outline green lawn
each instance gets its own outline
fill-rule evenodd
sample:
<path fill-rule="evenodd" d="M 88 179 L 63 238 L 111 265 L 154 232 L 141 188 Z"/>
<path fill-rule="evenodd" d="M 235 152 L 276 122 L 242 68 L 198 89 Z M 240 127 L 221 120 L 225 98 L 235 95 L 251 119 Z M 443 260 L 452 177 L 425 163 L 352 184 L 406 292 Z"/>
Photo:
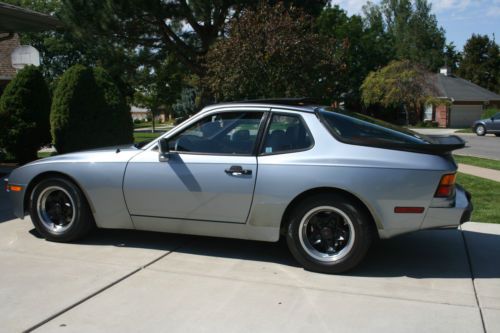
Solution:
<path fill-rule="evenodd" d="M 497 223 L 500 224 L 500 182 L 497 182 L 461 173 L 458 173 L 457 182 L 470 192 L 472 195 L 472 200 L 474 207 L 474 209 L 471 220 L 477 222 Z"/>
<path fill-rule="evenodd" d="M 44 158 L 52 156 L 56 154 L 55 152 L 40 152 L 40 150 L 37 154 L 38 158 Z"/>
<path fill-rule="evenodd" d="M 134 142 L 136 143 L 144 141 L 149 141 L 156 138 L 164 133 L 165 132 L 157 132 L 153 133 L 149 132 L 134 132 Z"/>
<path fill-rule="evenodd" d="M 461 129 L 454 132 L 456 133 L 473 133 L 471 128 L 464 128 L 466 129 Z"/>
<path fill-rule="evenodd" d="M 457 163 L 461 163 L 475 166 L 493 169 L 498 170 L 500 170 L 500 160 L 495 160 L 483 158 L 473 157 L 469 156 L 453 155 L 454 158 Z"/>
<path fill-rule="evenodd" d="M 148 127 L 152 127 L 152 122 L 142 122 L 140 123 L 134 123 L 134 128 L 141 128 Z"/>

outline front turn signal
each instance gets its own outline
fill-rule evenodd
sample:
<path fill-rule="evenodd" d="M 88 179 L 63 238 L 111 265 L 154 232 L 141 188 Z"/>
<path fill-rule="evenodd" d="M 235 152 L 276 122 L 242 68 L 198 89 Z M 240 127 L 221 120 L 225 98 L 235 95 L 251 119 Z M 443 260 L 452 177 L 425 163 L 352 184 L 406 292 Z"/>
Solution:
<path fill-rule="evenodd" d="M 444 174 L 441 179 L 438 187 L 435 194 L 435 197 L 448 197 L 452 195 L 454 191 L 455 186 L 456 174 Z"/>
<path fill-rule="evenodd" d="M 8 185 L 7 187 L 7 191 L 18 192 L 22 191 L 23 187 L 18 185 Z"/>

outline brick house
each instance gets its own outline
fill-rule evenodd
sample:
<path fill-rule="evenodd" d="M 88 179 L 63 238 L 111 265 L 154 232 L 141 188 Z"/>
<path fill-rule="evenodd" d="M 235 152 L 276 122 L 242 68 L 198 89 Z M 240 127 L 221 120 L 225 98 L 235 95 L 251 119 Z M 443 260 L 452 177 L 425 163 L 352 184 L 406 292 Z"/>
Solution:
<path fill-rule="evenodd" d="M 453 75 L 448 68 L 442 68 L 438 74 L 434 74 L 433 81 L 438 92 L 438 97 L 447 100 L 449 105 L 444 104 L 433 107 L 430 106 L 424 109 L 423 121 L 434 121 L 438 123 L 439 127 L 444 127 L 459 128 L 470 127 L 474 120 L 480 119 L 484 109 L 492 107 L 500 108 L 500 95 L 479 86 L 471 82 Z"/>
<path fill-rule="evenodd" d="M 44 14 L 40 13 L 24 8 L 1 2 L 0 3 L 0 96 L 8 83 L 16 75 L 16 71 L 12 66 L 11 59 L 11 55 L 15 48 L 20 47 L 19 37 L 16 33 L 31 32 L 37 32 L 49 30 L 55 30 L 61 27 L 61 23 L 57 18 Z"/>
<path fill-rule="evenodd" d="M 2 93 L 6 86 L 15 75 L 17 71 L 12 67 L 11 58 L 11 54 L 16 47 L 20 46 L 19 39 L 17 34 L 12 37 L 8 39 L 2 40 L 2 36 L 0 33 L 0 96 Z"/>

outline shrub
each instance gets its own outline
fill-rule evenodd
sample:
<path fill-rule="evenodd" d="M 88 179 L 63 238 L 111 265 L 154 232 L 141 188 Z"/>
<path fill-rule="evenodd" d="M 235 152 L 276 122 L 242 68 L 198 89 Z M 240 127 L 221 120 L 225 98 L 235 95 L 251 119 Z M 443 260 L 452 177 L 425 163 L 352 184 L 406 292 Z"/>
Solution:
<path fill-rule="evenodd" d="M 95 81 L 92 70 L 80 65 L 75 65 L 67 70 L 60 78 L 55 91 L 50 116 L 52 137 L 54 146 L 59 153 L 65 153 L 85 149 L 92 148 L 100 146 L 102 133 L 98 122 L 100 117 L 98 115 L 105 107 L 104 98 Z"/>
<path fill-rule="evenodd" d="M 114 82 L 111 77 L 103 68 L 98 67 L 93 70 L 94 77 L 98 87 L 103 94 L 106 107 L 99 114 L 99 123 L 102 127 L 103 133 L 102 142 L 108 145 L 113 145 L 133 143 L 134 142 L 133 133 L 133 124 L 129 106 L 128 106 L 124 97 L 117 86 Z"/>
<path fill-rule="evenodd" d="M 484 119 L 493 117 L 495 114 L 500 113 L 500 109 L 496 108 L 489 108 L 485 110 L 484 109 L 483 115 L 482 113 L 481 119 Z"/>
<path fill-rule="evenodd" d="M 18 72 L 14 78 L 7 86 L 3 94 L 0 98 L 0 147 L 4 148 L 8 154 L 13 156 L 20 163 L 25 163 L 36 159 L 38 150 L 43 146 L 50 143 L 50 129 L 49 125 L 50 101 L 50 95 L 48 87 L 39 69 L 33 66 L 27 66 Z"/>
<path fill-rule="evenodd" d="M 66 153 L 79 150 L 133 142 L 133 127 L 129 109 L 122 95 L 107 73 L 102 69 L 89 69 L 81 65 L 75 65 L 67 70 L 60 78 L 56 88 L 50 116 L 52 137 L 55 147 L 59 153 Z"/>

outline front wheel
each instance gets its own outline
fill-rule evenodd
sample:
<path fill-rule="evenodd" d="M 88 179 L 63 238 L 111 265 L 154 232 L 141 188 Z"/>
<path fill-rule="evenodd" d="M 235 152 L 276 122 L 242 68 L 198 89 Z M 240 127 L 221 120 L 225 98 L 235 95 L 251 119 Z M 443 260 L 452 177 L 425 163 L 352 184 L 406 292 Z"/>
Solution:
<path fill-rule="evenodd" d="M 81 190 L 73 183 L 63 178 L 57 177 L 44 179 L 35 186 L 31 195 L 30 206 L 30 215 L 33 223 L 38 232 L 47 240 L 61 242 L 69 242 L 77 240 L 83 237 L 89 233 L 95 225 L 89 206 Z"/>
<path fill-rule="evenodd" d="M 475 133 L 479 136 L 484 136 L 486 133 L 486 129 L 484 125 L 477 125 L 475 129 Z"/>
<path fill-rule="evenodd" d="M 323 194 L 310 197 L 303 201 L 294 208 L 288 225 L 287 238 L 288 247 L 295 258 L 306 269 L 313 271 L 325 273 L 341 273 L 353 268 L 364 258 L 372 241 L 372 220 L 361 206 L 355 202 L 336 194 Z"/>

